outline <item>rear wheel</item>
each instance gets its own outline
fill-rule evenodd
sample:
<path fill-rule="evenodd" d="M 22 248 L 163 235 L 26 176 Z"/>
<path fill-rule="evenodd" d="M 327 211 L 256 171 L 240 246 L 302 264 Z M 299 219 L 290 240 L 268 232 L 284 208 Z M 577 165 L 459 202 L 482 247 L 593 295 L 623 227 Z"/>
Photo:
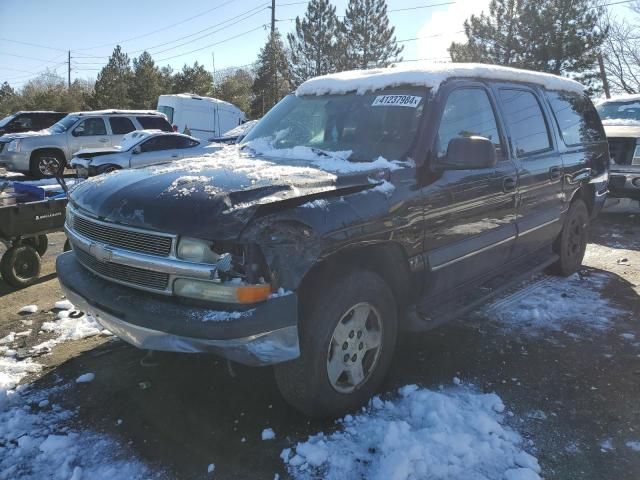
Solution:
<path fill-rule="evenodd" d="M 559 255 L 559 259 L 552 267 L 552 271 L 558 275 L 569 276 L 578 271 L 582 263 L 585 253 L 588 240 L 589 214 L 585 203 L 581 200 L 577 198 L 571 205 L 567 213 L 564 226 L 559 236 L 554 245 L 555 252 Z"/>
<path fill-rule="evenodd" d="M 41 151 L 43 152 L 38 152 L 33 155 L 30 162 L 30 175 L 37 179 L 50 178 L 58 174 L 63 174 L 66 163 L 64 156 L 60 152 L 52 151 Z"/>
<path fill-rule="evenodd" d="M 294 361 L 275 365 L 276 379 L 281 393 L 288 402 L 305 414 L 316 417 L 335 417 L 363 406 L 380 386 L 389 368 L 396 342 L 397 330 L 397 318 L 395 298 L 387 285 L 377 274 L 366 271 L 358 271 L 349 273 L 330 287 L 317 298 L 311 311 L 301 319 L 301 356 Z"/>
<path fill-rule="evenodd" d="M 0 271 L 4 280 L 9 284 L 15 287 L 20 288 L 26 287 L 35 281 L 38 277 L 40 273 L 41 265 L 40 257 L 37 252 L 32 246 L 25 245 L 11 247 L 7 250 L 0 261 Z"/>
<path fill-rule="evenodd" d="M 110 173 L 114 171 L 119 170 L 122 168 L 116 165 L 104 165 L 98 169 L 98 174 L 101 174 Z"/>

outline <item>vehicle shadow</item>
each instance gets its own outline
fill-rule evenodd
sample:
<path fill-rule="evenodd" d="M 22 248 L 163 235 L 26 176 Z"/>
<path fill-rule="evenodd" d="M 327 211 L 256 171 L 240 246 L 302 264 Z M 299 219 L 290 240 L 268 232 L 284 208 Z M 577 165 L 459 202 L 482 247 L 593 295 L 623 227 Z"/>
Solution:
<path fill-rule="evenodd" d="M 634 332 L 640 340 L 640 328 L 631 319 L 640 315 L 640 300 L 631 283 L 613 274 L 589 268 L 590 272 L 611 276 L 604 294 L 626 314 L 613 321 L 609 330 L 588 332 L 578 339 L 560 330 L 532 338 L 520 331 L 505 330 L 494 321 L 474 314 L 425 334 L 402 336 L 384 391 L 391 392 L 405 384 L 417 384 L 436 389 L 441 385 L 451 386 L 454 376 L 481 392 L 497 392 L 513 412 L 526 420 L 529 411 L 546 411 L 547 421 L 533 420 L 515 425 L 522 434 L 536 438 L 537 455 L 545 469 L 545 478 L 639 478 L 640 460 L 622 449 L 615 455 L 601 453 L 598 446 L 604 435 L 633 425 L 640 416 L 637 381 L 638 358 L 631 343 L 620 341 L 620 332 Z M 158 367 L 143 367 L 140 362 L 145 353 L 116 339 L 66 362 L 34 383 L 37 388 L 47 388 L 62 379 L 72 387 L 54 394 L 54 401 L 70 409 L 79 408 L 77 424 L 116 436 L 141 459 L 168 469 L 176 478 L 203 478 L 208 464 L 215 463 L 218 478 L 273 478 L 275 473 L 287 477 L 280 453 L 313 433 L 335 430 L 335 422 L 309 420 L 285 403 L 277 390 L 272 369 L 232 366 L 210 355 L 154 353 Z M 86 372 L 96 373 L 94 382 L 76 385 L 72 380 Z M 261 430 L 270 427 L 276 432 L 276 440 L 261 441 Z M 581 442 L 580 454 L 564 453 L 569 442 Z"/>
<path fill-rule="evenodd" d="M 21 289 L 12 286 L 0 279 L 0 297 L 13 292 L 20 290 Z M 38 278 L 29 285 L 30 287 L 39 285 L 39 284 L 47 282 L 57 277 L 56 271 L 51 273 L 44 275 Z"/>
<path fill-rule="evenodd" d="M 600 245 L 619 249 L 640 250 L 640 208 L 637 213 L 633 212 L 602 212 L 591 226 L 590 242 Z"/>

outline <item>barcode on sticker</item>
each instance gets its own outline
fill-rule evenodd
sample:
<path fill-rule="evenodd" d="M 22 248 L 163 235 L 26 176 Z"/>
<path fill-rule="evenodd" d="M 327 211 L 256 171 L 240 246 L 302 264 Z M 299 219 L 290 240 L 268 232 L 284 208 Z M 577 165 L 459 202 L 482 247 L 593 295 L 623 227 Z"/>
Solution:
<path fill-rule="evenodd" d="M 422 96 L 400 95 L 380 95 L 382 96 L 377 96 L 372 104 L 373 107 L 380 106 L 398 106 L 416 108 L 420 103 L 422 99 Z"/>

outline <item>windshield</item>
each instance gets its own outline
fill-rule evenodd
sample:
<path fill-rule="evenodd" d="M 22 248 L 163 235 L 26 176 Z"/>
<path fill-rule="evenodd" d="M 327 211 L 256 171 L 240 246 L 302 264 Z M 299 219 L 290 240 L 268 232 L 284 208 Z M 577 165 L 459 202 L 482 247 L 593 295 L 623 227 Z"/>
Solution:
<path fill-rule="evenodd" d="M 401 160 L 406 158 L 413 144 L 423 111 L 427 88 L 395 88 L 361 95 L 354 93 L 340 95 L 306 96 L 289 95 L 273 108 L 247 135 L 241 144 L 259 153 L 276 157 L 280 155 L 290 157 L 285 151 L 298 147 L 307 147 L 322 155 L 329 156 L 334 155 L 354 161 L 366 162 L 382 157 L 389 160 Z"/>
<path fill-rule="evenodd" d="M 68 115 L 59 121 L 48 129 L 53 133 L 62 133 L 66 131 L 79 120 L 80 117 L 72 115 Z"/>
<path fill-rule="evenodd" d="M 14 118 L 15 118 L 15 115 L 9 115 L 1 119 L 0 120 L 0 127 L 4 127 L 5 126 Z"/>
<path fill-rule="evenodd" d="M 597 107 L 598 112 L 603 120 L 611 119 L 632 120 L 640 121 L 640 100 L 635 101 L 619 102 L 609 102 L 602 104 Z"/>
<path fill-rule="evenodd" d="M 167 117 L 168 122 L 173 123 L 174 108 L 167 106 L 160 105 L 157 110 L 162 113 Z"/>

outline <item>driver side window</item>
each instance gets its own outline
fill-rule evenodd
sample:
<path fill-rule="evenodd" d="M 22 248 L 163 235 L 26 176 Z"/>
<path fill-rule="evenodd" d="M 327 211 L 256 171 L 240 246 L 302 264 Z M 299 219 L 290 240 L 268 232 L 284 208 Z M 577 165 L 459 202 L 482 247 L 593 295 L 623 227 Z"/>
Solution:
<path fill-rule="evenodd" d="M 99 118 L 88 118 L 83 121 L 75 128 L 74 133 L 77 136 L 90 136 L 107 135 L 106 127 L 103 119 L 98 117 Z"/>
<path fill-rule="evenodd" d="M 494 112 L 488 96 L 485 90 L 481 88 L 461 88 L 450 93 L 443 112 L 437 138 L 437 146 L 436 151 L 439 158 L 445 158 L 451 140 L 460 137 L 480 136 L 491 140 L 495 146 L 498 161 L 503 158 L 503 151 L 501 147 L 500 137 Z"/>

